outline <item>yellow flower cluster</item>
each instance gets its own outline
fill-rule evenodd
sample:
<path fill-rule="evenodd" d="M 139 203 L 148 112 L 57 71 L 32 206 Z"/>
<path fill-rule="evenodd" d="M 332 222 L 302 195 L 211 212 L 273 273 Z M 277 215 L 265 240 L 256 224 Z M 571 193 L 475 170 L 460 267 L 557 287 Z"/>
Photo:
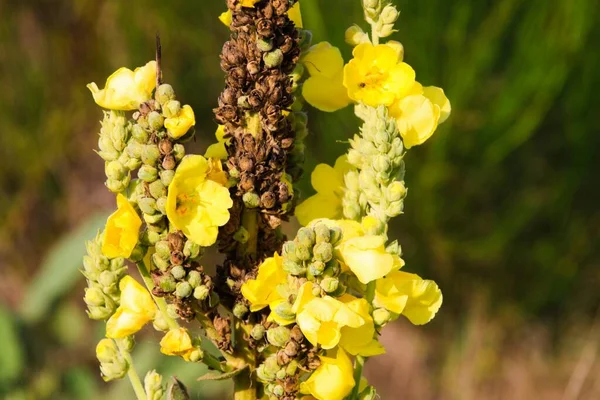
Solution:
<path fill-rule="evenodd" d="M 302 385 L 301 390 L 319 399 L 343 399 L 353 387 L 352 364 L 347 354 L 355 356 L 374 356 L 386 352 L 376 337 L 376 326 L 386 323 L 391 317 L 403 315 L 416 325 L 429 322 L 440 308 L 442 300 L 441 292 L 434 282 L 424 280 L 416 275 L 400 271 L 405 264 L 400 257 L 386 249 L 386 240 L 383 236 L 367 234 L 370 219 L 366 218 L 363 224 L 349 220 L 318 219 L 311 222 L 306 229 L 322 230 L 323 226 L 341 231 L 341 238 L 333 244 L 332 260 L 341 266 L 341 277 L 336 278 L 348 282 L 354 292 L 323 291 L 323 284 L 309 274 L 305 280 L 300 280 L 286 272 L 283 258 L 276 254 L 262 263 L 256 278 L 246 281 L 241 288 L 242 294 L 250 303 L 250 311 L 257 311 L 269 306 L 271 312 L 268 318 L 284 326 L 296 323 L 308 341 L 313 345 L 336 354 L 334 357 L 321 357 L 322 364 Z M 386 321 L 376 321 L 370 305 L 366 298 L 366 284 L 374 284 L 373 306 L 390 317 Z M 291 307 L 281 309 L 281 304 L 288 304 L 292 298 Z"/>
<path fill-rule="evenodd" d="M 109 338 L 123 338 L 133 334 L 140 330 L 144 325 L 154 319 L 157 308 L 149 292 L 130 276 L 126 276 L 121 279 L 119 286 L 121 291 L 120 304 L 113 316 L 107 321 L 106 328 L 106 336 Z"/>

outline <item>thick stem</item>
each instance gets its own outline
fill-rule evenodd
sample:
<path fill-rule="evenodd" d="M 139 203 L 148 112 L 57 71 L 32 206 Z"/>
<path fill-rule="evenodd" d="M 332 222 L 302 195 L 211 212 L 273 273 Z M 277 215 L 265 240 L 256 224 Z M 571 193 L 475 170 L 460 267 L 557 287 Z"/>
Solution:
<path fill-rule="evenodd" d="M 162 314 L 170 329 L 175 329 L 179 328 L 179 325 L 176 320 L 175 320 L 168 315 L 166 302 L 164 298 L 154 296 L 152 291 L 154 284 L 147 268 L 143 260 L 136 264 L 144 282 L 148 290 L 152 296 L 159 310 Z"/>
<path fill-rule="evenodd" d="M 257 253 L 258 230 L 258 214 L 256 209 L 245 209 L 242 216 L 242 225 L 248 233 L 248 240 L 242 247 L 241 245 L 242 253 L 247 255 L 249 254 L 253 255 Z"/>
<path fill-rule="evenodd" d="M 355 381 L 355 385 L 353 389 L 352 393 L 350 397 L 351 400 L 358 399 L 360 383 L 362 377 L 362 373 L 365 361 L 365 358 L 361 356 L 357 356 L 355 361 L 354 374 L 353 376 Z"/>
<path fill-rule="evenodd" d="M 128 370 L 127 374 L 132 386 L 138 400 L 147 400 L 147 396 L 145 392 L 144 387 L 141 380 L 134 367 L 132 358 L 128 350 L 125 348 L 120 340 L 117 340 L 116 342 L 121 354 L 127 362 L 128 366 Z"/>
<path fill-rule="evenodd" d="M 248 368 L 234 377 L 233 376 L 234 386 L 234 400 L 257 400 L 256 387 L 251 378 L 251 371 Z"/>

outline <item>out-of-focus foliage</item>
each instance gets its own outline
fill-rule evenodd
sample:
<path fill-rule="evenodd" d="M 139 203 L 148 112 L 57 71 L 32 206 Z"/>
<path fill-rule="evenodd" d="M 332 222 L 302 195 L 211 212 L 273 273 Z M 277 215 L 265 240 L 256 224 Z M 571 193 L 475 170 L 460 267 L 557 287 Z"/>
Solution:
<path fill-rule="evenodd" d="M 600 303 L 600 219 L 598 173 L 600 169 L 600 96 L 600 0 L 515 0 L 487 1 L 399 0 L 400 30 L 393 38 L 405 44 L 406 61 L 415 68 L 420 82 L 445 87 L 453 106 L 453 115 L 426 145 L 411 150 L 407 158 L 408 197 L 405 212 L 393 230 L 403 244 L 407 263 L 440 283 L 446 299 L 438 321 L 429 329 L 460 338 L 460 321 L 471 321 L 467 313 L 475 302 L 484 301 L 494 313 L 545 321 L 554 332 L 567 323 L 590 316 Z M 223 85 L 218 53 L 229 32 L 216 18 L 224 8 L 224 1 L 147 0 L 142 3 L 116 1 L 0 0 L 0 204 L 0 298 L 5 305 L 0 310 L 0 344 L 15 343 L 0 355 L 0 397 L 14 399 L 95 398 L 107 387 L 100 383 L 93 352 L 98 326 L 86 321 L 81 299 L 84 290 L 66 284 L 55 286 L 46 303 L 26 288 L 40 278 L 58 273 L 43 269 L 45 256 L 60 236 L 73 231 L 98 209 L 112 207 L 114 201 L 100 186 L 103 164 L 93 153 L 100 116 L 84 84 L 100 80 L 120 66 L 135 67 L 152 58 L 155 32 L 162 34 L 164 74 L 197 114 L 197 150 L 203 150 L 212 139 L 215 128 L 211 110 Z M 351 50 L 343 44 L 345 27 L 361 19 L 359 0 L 301 0 L 306 27 L 312 29 L 316 40 L 328 40 L 342 49 L 347 60 Z M 344 141 L 356 130 L 357 122 L 349 108 L 334 114 L 312 112 L 307 171 L 318 161 L 332 163 L 345 149 Z M 134 357 L 141 372 L 153 365 L 157 350 L 141 342 Z M 66 283 L 76 280 L 79 273 L 68 265 L 81 256 L 83 248 L 73 248 L 52 266 L 65 262 Z M 191 383 L 202 371 L 188 377 L 174 362 L 161 368 Z M 110 388 L 109 397 L 126 399 L 130 391 L 126 382 Z M 217 384 L 200 383 L 205 397 L 221 389 Z M 447 353 L 447 363 L 455 359 L 456 346 Z M 301 186 L 309 194 L 307 179 Z M 40 318 L 23 319 L 32 313 Z"/>

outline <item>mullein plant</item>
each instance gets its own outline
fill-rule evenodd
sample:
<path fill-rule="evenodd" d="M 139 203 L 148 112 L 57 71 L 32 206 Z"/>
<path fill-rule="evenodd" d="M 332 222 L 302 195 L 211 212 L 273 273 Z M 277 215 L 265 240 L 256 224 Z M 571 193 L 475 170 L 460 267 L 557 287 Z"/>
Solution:
<path fill-rule="evenodd" d="M 310 31 L 304 29 L 298 0 L 226 0 L 228 10 L 219 17 L 232 33 L 220 56 L 226 84 L 214 112 L 218 126 L 215 143 L 202 155 L 185 155 L 184 143 L 194 136 L 195 117 L 192 108 L 178 101 L 172 86 L 162 81 L 160 57 L 133 71 L 123 67 L 109 77 L 103 90 L 93 83 L 88 86 L 96 103 L 104 109 L 97 154 L 105 161 L 106 187 L 116 195 L 117 210 L 109 217 L 103 232 L 88 243 L 83 272 L 89 283 L 84 296 L 90 318 L 106 322 L 106 334 L 96 348 L 102 376 L 106 381 L 129 377 L 137 399 L 189 399 L 185 384 L 150 370 L 142 380 L 132 364 L 133 336 L 148 323 L 162 333 L 160 352 L 193 363 L 204 363 L 212 372 L 200 379 L 234 379 L 234 399 L 375 399 L 377 394 L 361 375 L 366 358 L 386 353 L 378 339 L 384 326 L 402 315 L 415 325 L 428 323 L 441 307 L 442 293 L 434 282 L 405 271 L 400 244 L 387 236 L 389 220 L 403 213 L 405 162 L 405 150 L 424 143 L 450 114 L 450 104 L 441 88 L 422 86 L 407 63 L 401 43 L 380 40 L 392 35 L 399 12 L 387 0 L 361 0 L 370 33 L 355 25 L 346 30 L 346 42 L 354 47 L 352 60 L 345 63 L 338 49 L 325 42 L 312 45 Z M 301 202 L 294 186 L 302 174 L 307 126 L 306 104 L 329 113 L 353 104 L 363 125 L 349 142 L 349 150 L 332 165 L 319 164 L 310 175 L 316 194 Z M 205 269 L 204 252 L 212 246 L 225 256 L 220 265 Z M 302 226 L 290 241 L 281 231 L 281 225 L 295 215 Z M 136 265 L 143 284 L 131 276 L 125 261 Z M 205 345 L 210 341 L 220 350 L 219 354 Z"/>

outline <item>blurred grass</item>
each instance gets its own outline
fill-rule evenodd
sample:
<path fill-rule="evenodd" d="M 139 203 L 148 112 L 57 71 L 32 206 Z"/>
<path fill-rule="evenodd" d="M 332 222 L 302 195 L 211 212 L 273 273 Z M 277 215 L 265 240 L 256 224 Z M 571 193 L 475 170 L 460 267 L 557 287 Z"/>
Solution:
<path fill-rule="evenodd" d="M 598 173 L 600 169 L 600 123 L 598 118 L 600 82 L 600 0 L 466 1 L 404 0 L 396 2 L 402 11 L 396 38 L 405 45 L 406 61 L 414 67 L 421 83 L 444 87 L 453 105 L 453 114 L 428 143 L 407 155 L 407 184 L 409 191 L 405 212 L 392 229 L 403 245 L 408 269 L 437 280 L 445 294 L 445 306 L 433 325 L 418 331 L 432 342 L 430 394 L 414 394 L 412 398 L 470 398 L 442 391 L 466 365 L 477 365 L 474 382 L 496 374 L 505 361 L 494 345 L 521 337 L 516 333 L 542 326 L 559 349 L 574 326 L 586 326 L 600 304 L 600 225 Z M 148 0 L 142 4 L 115 1 L 0 0 L 0 98 L 0 297 L 2 301 L 0 340 L 22 339 L 11 354 L 0 356 L 0 398 L 10 392 L 17 398 L 93 398 L 101 387 L 93 354 L 95 325 L 86 321 L 81 304 L 82 289 L 66 285 L 48 301 L 48 307 L 33 307 L 43 318 L 33 323 L 18 313 L 34 296 L 36 281 L 57 273 L 40 270 L 46 254 L 62 235 L 72 232 L 98 210 L 112 208 L 114 200 L 102 187 L 102 162 L 93 154 L 100 115 L 84 85 L 94 80 L 100 84 L 116 67 L 141 65 L 153 56 L 154 33 L 161 32 L 166 80 L 173 84 L 180 98 L 193 106 L 198 117 L 196 151 L 213 140 L 214 124 L 211 110 L 224 83 L 217 56 L 228 33 L 215 18 L 225 8 L 219 1 Z M 313 30 L 315 41 L 327 40 L 340 47 L 347 60 L 352 50 L 343 43 L 344 28 L 362 19 L 358 0 L 301 0 L 306 26 Z M 331 162 L 347 148 L 344 142 L 358 129 L 351 108 L 330 115 L 311 110 L 308 170 L 318 162 Z M 487 362 L 466 357 L 475 350 L 480 329 L 493 336 L 482 343 Z M 108 396 L 124 398 L 123 386 L 112 386 Z M 66 282 L 77 279 L 77 272 L 65 268 Z M 70 321 L 74 329 L 61 329 L 58 321 Z M 67 256 L 76 261 L 81 250 L 76 247 Z M 307 173 L 301 187 L 310 195 Z M 137 351 L 151 351 L 144 342 Z"/>

